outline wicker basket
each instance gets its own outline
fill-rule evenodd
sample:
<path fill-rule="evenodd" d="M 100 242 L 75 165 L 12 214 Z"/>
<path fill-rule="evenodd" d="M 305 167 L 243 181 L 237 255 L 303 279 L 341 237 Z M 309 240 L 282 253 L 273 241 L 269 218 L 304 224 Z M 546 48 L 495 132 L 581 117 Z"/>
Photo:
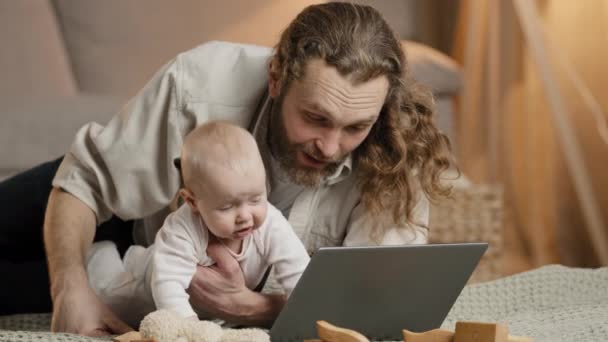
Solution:
<path fill-rule="evenodd" d="M 503 276 L 502 267 L 503 243 L 503 206 L 502 187 L 487 185 L 475 185 L 464 188 L 454 188 L 451 196 L 431 205 L 429 228 L 429 243 L 477 242 L 489 242 L 489 247 L 470 279 L 469 283 L 481 282 L 493 280 Z"/>

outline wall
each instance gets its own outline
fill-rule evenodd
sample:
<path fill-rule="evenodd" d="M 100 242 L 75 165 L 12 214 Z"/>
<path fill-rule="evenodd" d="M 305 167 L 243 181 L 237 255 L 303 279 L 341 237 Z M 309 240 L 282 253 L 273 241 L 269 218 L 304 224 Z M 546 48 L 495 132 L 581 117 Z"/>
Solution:
<path fill-rule="evenodd" d="M 604 120 L 608 120 L 605 114 L 608 113 L 608 98 L 605 94 L 608 87 L 608 15 L 608 4 L 605 0 L 567 1 L 559 1 L 554 0 L 544 2 L 540 9 L 543 22 L 549 36 L 555 47 L 553 58 L 556 64 L 560 59 L 572 66 L 576 71 L 599 103 L 604 113 Z M 563 68 L 558 68 L 559 82 L 581 146 L 599 207 L 603 215 L 604 230 L 608 230 L 608 210 L 601 210 L 608 207 L 608 178 L 605 173 L 608 168 L 608 143 L 600 138 L 597 125 L 588 107 L 584 105 L 582 98 L 568 79 Z M 585 225 L 564 160 L 560 155 L 555 164 L 556 171 L 554 185 L 557 189 L 557 210 L 558 238 L 561 254 L 567 264 L 599 265 L 594 255 L 588 248 L 589 237 L 584 229 Z"/>
<path fill-rule="evenodd" d="M 511 1 L 487 2 L 480 0 L 465 0 L 458 33 L 455 54 L 465 65 L 465 87 L 459 115 L 459 154 L 464 171 L 477 182 L 496 182 L 504 185 L 508 212 L 506 240 L 512 263 L 511 272 L 551 263 L 561 263 L 574 266 L 597 266 L 601 264 L 596 251 L 608 249 L 608 241 L 592 241 L 575 192 L 551 109 L 539 72 Z M 587 85 L 606 113 L 608 106 L 608 98 L 604 95 L 608 82 L 608 71 L 604 61 L 608 60 L 608 3 L 601 0 L 590 0 L 582 2 L 546 0 L 533 2 L 538 4 L 540 22 L 556 50 L 548 53 L 549 59 L 542 62 L 551 64 L 573 127 L 578 139 L 604 223 L 602 230 L 607 231 L 608 212 L 602 209 L 608 207 L 608 178 L 604 176 L 608 161 L 608 147 L 599 137 L 596 124 L 589 110 L 559 64 L 559 59 L 565 57 Z"/>

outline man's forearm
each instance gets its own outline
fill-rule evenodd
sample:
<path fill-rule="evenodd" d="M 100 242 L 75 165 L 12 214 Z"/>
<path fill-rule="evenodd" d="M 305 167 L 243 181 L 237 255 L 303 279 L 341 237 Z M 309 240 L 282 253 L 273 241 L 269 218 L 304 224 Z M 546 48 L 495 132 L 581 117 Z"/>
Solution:
<path fill-rule="evenodd" d="M 271 294 L 261 294 L 256 292 L 252 292 L 252 296 L 250 300 L 246 301 L 248 303 L 242 307 L 243 311 L 239 313 L 238 318 L 235 318 L 235 322 L 245 325 L 250 325 L 270 327 L 273 323 L 287 301 L 285 295 Z"/>
<path fill-rule="evenodd" d="M 51 293 L 53 300 L 62 289 L 82 287 L 88 285 L 84 262 L 86 252 L 91 244 L 95 232 L 96 220 L 94 212 L 81 201 L 72 195 L 54 187 L 49 198 L 44 224 L 44 238 L 51 282 Z"/>

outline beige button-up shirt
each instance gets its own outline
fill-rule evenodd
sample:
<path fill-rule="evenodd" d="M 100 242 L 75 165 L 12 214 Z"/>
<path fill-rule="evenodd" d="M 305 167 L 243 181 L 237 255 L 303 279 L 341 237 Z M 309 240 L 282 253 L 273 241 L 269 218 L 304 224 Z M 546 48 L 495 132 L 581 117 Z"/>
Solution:
<path fill-rule="evenodd" d="M 173 166 L 173 159 L 179 156 L 184 137 L 196 126 L 211 120 L 225 120 L 252 130 L 257 137 L 266 125 L 262 124 L 270 100 L 265 95 L 267 84 L 267 66 L 272 52 L 270 48 L 221 42 L 210 42 L 179 55 L 159 70 L 140 92 L 119 111 L 106 126 L 91 122 L 79 130 L 53 181 L 53 186 L 61 188 L 79 198 L 95 212 L 98 222 L 103 222 L 114 214 L 123 219 L 139 219 L 134 237 L 142 243 L 151 243 L 168 212 L 167 208 L 175 197 L 181 184 L 179 171 Z M 425 196 L 419 191 L 413 214 L 413 224 L 404 224 L 393 227 L 383 227 L 379 238 L 371 239 L 371 221 L 360 201 L 360 194 L 351 160 L 347 160 L 337 171 L 318 186 L 299 191 L 292 204 L 288 219 L 296 233 L 310 253 L 323 246 L 397 245 L 427 242 L 427 230 L 429 203 Z"/>

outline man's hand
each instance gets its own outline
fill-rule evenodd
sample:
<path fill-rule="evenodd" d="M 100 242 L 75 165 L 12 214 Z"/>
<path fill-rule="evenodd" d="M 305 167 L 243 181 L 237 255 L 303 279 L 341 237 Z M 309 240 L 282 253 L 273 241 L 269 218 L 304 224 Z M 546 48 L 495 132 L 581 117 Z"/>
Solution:
<path fill-rule="evenodd" d="M 191 296 L 194 306 L 201 309 L 215 317 L 221 318 L 228 321 L 233 321 L 242 315 L 243 303 L 251 295 L 250 290 L 246 287 L 244 276 L 239 264 L 218 241 L 212 238 L 208 245 L 207 252 L 208 256 L 215 261 L 214 265 L 207 267 L 199 266 L 192 280 L 188 291 Z"/>
<path fill-rule="evenodd" d="M 188 290 L 193 306 L 202 310 L 218 318 L 234 323 L 248 325 L 271 325 L 285 303 L 285 298 L 281 296 L 263 295 L 247 288 L 243 274 L 239 264 L 229 252 L 213 238 L 209 243 L 207 250 L 208 256 L 215 261 L 214 265 L 206 267 L 199 266 L 191 282 Z"/>
<path fill-rule="evenodd" d="M 80 200 L 72 195 L 57 188 L 53 188 L 50 195 L 45 216 L 44 235 L 45 247 L 47 255 L 51 285 L 51 294 L 53 301 L 53 313 L 51 325 L 52 331 L 74 333 L 88 335 L 102 335 L 112 333 L 122 333 L 133 330 L 111 313 L 107 306 L 102 303 L 89 286 L 84 264 L 86 252 L 90 246 L 95 233 L 96 221 L 94 212 Z"/>
<path fill-rule="evenodd" d="M 112 334 L 122 334 L 134 330 L 116 317 L 106 305 L 102 303 L 92 290 L 87 285 L 84 288 L 76 290 L 63 290 L 55 296 L 54 301 L 51 329 L 54 332 L 65 332 L 91 336 L 100 336 Z"/>

